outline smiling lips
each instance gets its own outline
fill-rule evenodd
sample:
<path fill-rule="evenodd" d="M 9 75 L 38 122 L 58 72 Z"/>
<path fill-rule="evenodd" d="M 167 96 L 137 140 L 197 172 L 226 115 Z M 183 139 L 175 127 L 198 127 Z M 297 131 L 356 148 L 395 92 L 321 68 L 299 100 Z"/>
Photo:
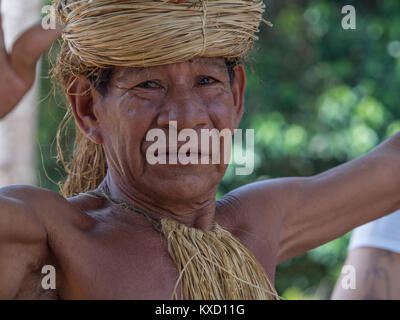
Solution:
<path fill-rule="evenodd" d="M 175 152 L 165 151 L 167 152 L 162 152 L 160 153 L 156 152 L 156 156 L 159 157 L 165 157 L 167 163 L 165 164 L 201 164 L 203 158 L 208 160 L 210 158 L 210 154 L 207 152 L 189 152 L 189 151 L 185 153 L 181 152 Z M 207 161 L 208 165 L 209 161 Z"/>
<path fill-rule="evenodd" d="M 212 157 L 212 164 L 220 163 L 221 159 L 221 148 L 223 145 L 225 157 L 226 151 L 230 152 L 230 144 L 221 144 L 221 136 L 225 141 L 231 139 L 232 133 L 229 129 L 224 129 L 220 131 L 216 129 L 201 129 L 201 131 L 192 129 L 180 129 L 178 135 L 178 126 L 177 121 L 170 121 L 167 133 L 163 129 L 154 128 L 148 131 L 146 135 L 146 140 L 143 146 L 148 163 L 152 165 L 157 164 L 210 164 L 210 158 Z"/>
<path fill-rule="evenodd" d="M 189 147 L 187 145 L 187 143 L 180 143 L 176 146 L 171 146 L 164 148 L 157 149 L 155 152 L 155 156 L 164 155 L 168 156 L 187 157 L 198 156 L 205 157 L 205 156 L 209 157 L 211 155 L 210 154 L 209 150 L 203 150 L 199 149 L 196 151 L 192 152 Z M 187 152 L 181 152 L 181 147 L 184 146 L 185 144 L 189 149 Z"/>

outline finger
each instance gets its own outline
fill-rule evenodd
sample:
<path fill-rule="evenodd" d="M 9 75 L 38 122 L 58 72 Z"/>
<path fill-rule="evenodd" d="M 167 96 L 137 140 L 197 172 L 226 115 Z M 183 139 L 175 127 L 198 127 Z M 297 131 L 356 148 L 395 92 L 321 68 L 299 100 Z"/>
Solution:
<path fill-rule="evenodd" d="M 37 62 L 40 57 L 58 36 L 60 31 L 56 30 L 46 30 L 42 28 L 41 24 L 37 24 L 26 31 L 16 40 L 9 56 L 10 62 L 13 68 L 20 76 L 24 80 L 30 81 L 35 71 Z"/>
<path fill-rule="evenodd" d="M 2 23 L 1 8 L 1 0 L 0 1 L 0 56 L 1 56 L 5 57 L 7 53 L 6 52 L 5 44 L 4 39 L 4 35 Z"/>

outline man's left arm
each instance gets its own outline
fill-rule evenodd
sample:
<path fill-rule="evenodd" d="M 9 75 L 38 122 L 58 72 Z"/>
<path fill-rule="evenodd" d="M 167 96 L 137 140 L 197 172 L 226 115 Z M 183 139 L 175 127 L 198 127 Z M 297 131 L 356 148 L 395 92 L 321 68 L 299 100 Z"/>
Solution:
<path fill-rule="evenodd" d="M 236 197 L 244 208 L 251 208 L 246 212 L 252 212 L 245 218 L 259 234 L 261 225 L 267 233 L 278 234 L 275 238 L 278 243 L 278 263 L 299 255 L 343 235 L 358 226 L 390 213 L 400 208 L 400 132 L 385 141 L 366 155 L 315 176 L 306 178 L 290 178 L 264 181 L 248 185 L 233 191 L 232 195 Z"/>
<path fill-rule="evenodd" d="M 318 175 L 308 178 L 295 180 L 291 182 L 298 186 L 292 188 L 296 194 L 286 208 L 280 230 L 279 261 L 283 261 L 307 251 L 343 235 L 358 226 L 390 213 L 400 208 L 400 134 L 396 134 L 362 157 L 356 159 Z"/>

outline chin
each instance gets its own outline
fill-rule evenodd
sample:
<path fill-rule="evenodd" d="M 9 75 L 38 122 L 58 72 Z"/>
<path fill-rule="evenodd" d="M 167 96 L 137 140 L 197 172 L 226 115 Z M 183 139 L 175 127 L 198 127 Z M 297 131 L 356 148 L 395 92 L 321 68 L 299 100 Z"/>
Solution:
<path fill-rule="evenodd" d="M 222 178 L 220 179 L 209 174 L 195 175 L 189 175 L 181 174 L 168 177 L 148 179 L 148 187 L 151 188 L 152 192 L 158 199 L 168 199 L 168 201 L 177 201 L 181 202 L 202 198 L 208 194 L 212 193 Z"/>

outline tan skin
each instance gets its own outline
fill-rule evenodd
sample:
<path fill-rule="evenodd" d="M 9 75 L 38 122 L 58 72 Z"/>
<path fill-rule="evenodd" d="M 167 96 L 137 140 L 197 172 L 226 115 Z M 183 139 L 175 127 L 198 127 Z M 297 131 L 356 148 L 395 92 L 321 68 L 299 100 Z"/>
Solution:
<path fill-rule="evenodd" d="M 343 276 L 347 273 L 343 273 L 338 279 L 331 298 L 335 300 L 396 300 L 400 299 L 400 254 L 391 251 L 370 247 L 361 247 L 349 251 L 344 265 L 350 265 L 354 267 L 356 272 L 356 280 L 354 289 L 345 289 L 342 285 Z"/>
<path fill-rule="evenodd" d="M 114 197 L 161 216 L 170 216 L 189 226 L 209 230 L 214 220 L 231 232 L 254 254 L 273 280 L 276 265 L 340 236 L 357 226 L 399 209 L 400 136 L 393 137 L 363 157 L 319 175 L 307 178 L 290 178 L 262 181 L 244 186 L 215 201 L 217 187 L 226 169 L 224 165 L 167 165 L 150 166 L 145 159 L 145 133 L 152 128 L 167 129 L 168 121 L 177 119 L 179 128 L 191 128 L 197 130 L 204 128 L 237 128 L 242 115 L 246 80 L 244 66 L 236 66 L 234 82 L 230 83 L 227 70 L 223 65 L 223 59 L 196 59 L 181 63 L 145 69 L 116 69 L 110 81 L 107 95 L 103 97 L 83 78 L 76 79 L 69 94 L 77 124 L 92 141 L 103 145 L 106 153 L 109 171 L 103 183 Z M 34 187 L 18 186 L 0 189 L 0 298 L 7 299 L 120 299 L 170 299 L 177 276 L 177 271 L 168 255 L 165 242 L 144 217 L 122 209 L 105 201 L 82 195 L 67 200 L 53 192 Z M 23 35 L 11 53 L 0 52 L 0 118 L 8 114 L 31 86 L 37 58 L 57 35 L 37 27 L 28 31 L 31 36 Z M 55 265 L 57 273 L 57 290 L 46 291 L 41 288 L 41 267 L 48 264 Z"/>

